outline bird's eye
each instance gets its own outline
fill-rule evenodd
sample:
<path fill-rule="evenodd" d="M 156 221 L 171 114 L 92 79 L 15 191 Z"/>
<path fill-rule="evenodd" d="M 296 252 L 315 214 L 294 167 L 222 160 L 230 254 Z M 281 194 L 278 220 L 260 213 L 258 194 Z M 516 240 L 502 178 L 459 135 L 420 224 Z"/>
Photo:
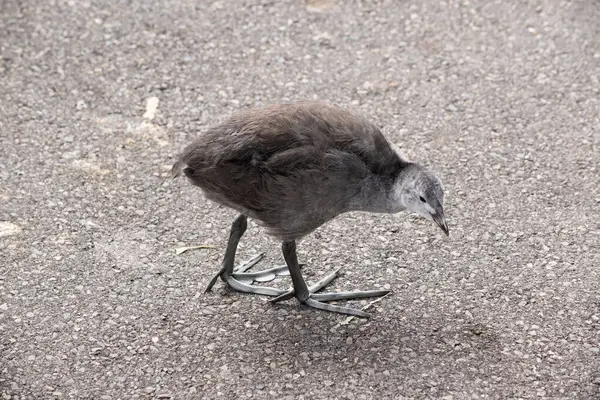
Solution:
<path fill-rule="evenodd" d="M 426 201 L 424 197 L 420 196 L 420 201 L 424 203 L 426 203 Z"/>

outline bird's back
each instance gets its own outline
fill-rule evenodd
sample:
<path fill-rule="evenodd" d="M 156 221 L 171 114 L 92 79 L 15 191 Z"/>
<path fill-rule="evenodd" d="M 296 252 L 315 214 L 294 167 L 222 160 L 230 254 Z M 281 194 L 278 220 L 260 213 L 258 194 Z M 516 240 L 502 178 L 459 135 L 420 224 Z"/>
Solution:
<path fill-rule="evenodd" d="M 295 239 L 309 233 L 325 222 L 346 211 L 357 209 L 373 195 L 370 191 L 385 192 L 393 183 L 400 170 L 407 164 L 394 150 L 376 126 L 362 118 L 337 107 L 317 102 L 303 102 L 292 104 L 277 105 L 248 111 L 233 116 L 199 137 L 186 148 L 173 168 L 176 175 L 181 169 L 193 183 L 203 189 L 208 198 L 228 206 L 262 222 L 272 234 L 282 239 Z"/>

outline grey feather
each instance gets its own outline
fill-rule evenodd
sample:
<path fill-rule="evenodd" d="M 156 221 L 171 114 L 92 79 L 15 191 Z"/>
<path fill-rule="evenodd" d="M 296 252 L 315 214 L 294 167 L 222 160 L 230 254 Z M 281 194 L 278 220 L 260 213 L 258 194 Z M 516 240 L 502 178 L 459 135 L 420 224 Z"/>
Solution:
<path fill-rule="evenodd" d="M 171 170 L 171 175 L 172 179 L 175 179 L 182 175 L 181 174 L 182 170 L 188 166 L 184 163 L 180 161 L 176 161 L 173 166 Z"/>

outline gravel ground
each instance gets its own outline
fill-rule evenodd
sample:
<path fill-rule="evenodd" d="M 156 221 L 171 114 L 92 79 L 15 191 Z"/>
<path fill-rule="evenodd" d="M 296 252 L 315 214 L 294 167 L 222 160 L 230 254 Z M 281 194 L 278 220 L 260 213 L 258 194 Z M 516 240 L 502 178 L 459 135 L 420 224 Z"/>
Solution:
<path fill-rule="evenodd" d="M 0 4 L 0 391 L 1 399 L 485 399 L 600 399 L 600 2 L 592 0 L 472 1 L 407 0 L 391 1 L 149 0 L 145 1 L 3 0 Z M 343 265 L 343 274 L 331 289 L 391 288 L 394 292 L 373 307 L 374 318 L 346 323 L 344 317 L 301 307 L 293 301 L 274 307 L 260 297 L 238 294 L 219 285 L 211 295 L 202 290 L 218 266 L 234 213 L 210 203 L 184 180 L 169 182 L 168 171 L 176 154 L 199 132 L 233 112 L 246 107 L 313 97 L 349 107 L 371 117 L 409 156 L 439 170 L 445 182 L 450 239 L 432 224 L 409 215 L 346 214 L 301 241 L 298 252 L 310 282 Z M 278 244 L 252 223 L 239 251 L 241 259 L 266 251 L 265 265 L 282 262 Z M 218 247 L 175 254 L 177 246 L 209 243 Z M 283 278 L 274 285 L 289 285 Z"/>

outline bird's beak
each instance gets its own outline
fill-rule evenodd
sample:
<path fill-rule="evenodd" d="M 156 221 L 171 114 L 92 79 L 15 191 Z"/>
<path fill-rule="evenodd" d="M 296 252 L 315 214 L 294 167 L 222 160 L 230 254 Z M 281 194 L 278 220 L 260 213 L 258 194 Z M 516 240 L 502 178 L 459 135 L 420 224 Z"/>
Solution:
<path fill-rule="evenodd" d="M 432 216 L 434 221 L 442 230 L 446 235 L 447 236 L 449 236 L 449 229 L 443 213 L 441 213 Z"/>

